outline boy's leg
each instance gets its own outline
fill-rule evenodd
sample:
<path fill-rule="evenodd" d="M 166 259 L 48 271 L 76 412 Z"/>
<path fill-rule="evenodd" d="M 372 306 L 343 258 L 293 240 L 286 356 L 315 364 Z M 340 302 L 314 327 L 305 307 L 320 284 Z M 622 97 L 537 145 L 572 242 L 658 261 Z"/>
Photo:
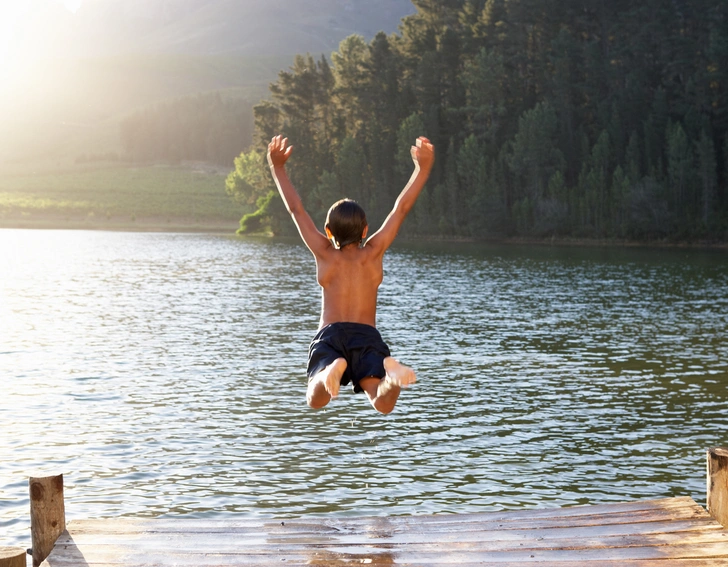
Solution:
<path fill-rule="evenodd" d="M 338 358 L 310 379 L 308 386 L 307 393 L 307 401 L 309 406 L 315 409 L 319 409 L 328 404 L 332 397 L 337 397 L 339 392 L 341 378 L 347 366 L 347 361 L 343 358 Z"/>
<path fill-rule="evenodd" d="M 416 377 L 413 369 L 401 364 L 392 357 L 388 357 L 384 359 L 384 367 L 387 375 L 382 379 L 375 377 L 368 377 L 360 380 L 359 384 L 366 393 L 373 407 L 381 413 L 386 414 L 390 413 L 394 408 L 402 387 L 407 387 L 416 382 Z"/>

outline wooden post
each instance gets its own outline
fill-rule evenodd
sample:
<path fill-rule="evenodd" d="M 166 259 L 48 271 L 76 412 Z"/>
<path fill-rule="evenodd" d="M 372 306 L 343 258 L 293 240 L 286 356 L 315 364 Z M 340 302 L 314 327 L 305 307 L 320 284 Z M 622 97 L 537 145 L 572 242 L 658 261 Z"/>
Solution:
<path fill-rule="evenodd" d="M 15 547 L 0 547 L 0 567 L 26 567 L 26 550 Z"/>
<path fill-rule="evenodd" d="M 707 450 L 707 507 L 708 511 L 723 527 L 728 528 L 728 448 L 719 448 L 712 448 Z"/>
<path fill-rule="evenodd" d="M 58 537 L 65 529 L 65 515 L 63 491 L 63 475 L 49 477 L 37 478 L 30 477 L 29 482 L 33 567 L 39 567 L 52 550 Z"/>

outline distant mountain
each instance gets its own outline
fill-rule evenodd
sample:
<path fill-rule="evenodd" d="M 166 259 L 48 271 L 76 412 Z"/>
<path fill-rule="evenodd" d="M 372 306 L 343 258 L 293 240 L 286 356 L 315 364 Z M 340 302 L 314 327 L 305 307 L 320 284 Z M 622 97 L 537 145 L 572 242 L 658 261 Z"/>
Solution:
<path fill-rule="evenodd" d="M 120 55 L 134 53 L 166 53 L 204 55 L 218 54 L 275 55 L 309 52 L 329 54 L 345 36 L 356 33 L 371 39 L 378 31 L 395 32 L 402 17 L 415 12 L 410 0 L 86 0 L 76 14 L 66 13 L 55 46 L 55 56 Z"/>
<path fill-rule="evenodd" d="M 347 35 L 359 34 L 370 40 L 378 31 L 395 32 L 402 18 L 416 11 L 410 0 L 86 0 L 74 15 L 57 0 L 29 0 L 24 22 L 17 22 L 12 40 L 15 53 L 26 55 L 18 58 L 21 73 L 11 80 L 0 81 L 0 161 L 77 154 L 81 152 L 115 150 L 118 146 L 118 121 L 131 112 L 162 101 L 205 92 L 218 91 L 256 101 L 266 95 L 268 82 L 274 80 L 279 70 L 292 65 L 294 54 L 330 55 Z"/>

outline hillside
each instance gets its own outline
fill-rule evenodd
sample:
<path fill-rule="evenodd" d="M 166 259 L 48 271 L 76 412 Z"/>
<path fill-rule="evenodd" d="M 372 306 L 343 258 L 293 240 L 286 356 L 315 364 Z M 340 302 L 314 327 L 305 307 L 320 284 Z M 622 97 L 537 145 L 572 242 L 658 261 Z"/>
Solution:
<path fill-rule="evenodd" d="M 288 66 L 296 53 L 330 54 L 344 37 L 356 33 L 370 38 L 379 31 L 395 32 L 400 19 L 415 10 L 409 0 L 146 0 L 86 0 L 74 15 L 53 0 L 35 2 L 14 31 L 15 72 L 0 82 L 0 162 L 46 159 L 68 160 L 82 152 L 118 150 L 118 121 L 133 111 L 163 101 L 198 93 L 221 91 L 228 97 L 240 97 L 254 101 L 266 95 L 268 83 L 276 78 L 277 71 Z"/>

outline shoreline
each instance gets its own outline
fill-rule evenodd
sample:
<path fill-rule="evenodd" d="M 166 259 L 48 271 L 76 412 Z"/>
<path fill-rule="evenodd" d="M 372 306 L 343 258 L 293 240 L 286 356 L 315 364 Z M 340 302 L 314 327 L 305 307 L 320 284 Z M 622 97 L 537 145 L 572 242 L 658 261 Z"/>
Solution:
<path fill-rule="evenodd" d="M 198 220 L 186 218 L 174 218 L 164 219 L 143 217 L 133 220 L 97 219 L 68 219 L 46 218 L 8 219 L 0 217 L 0 229 L 60 230 L 118 231 L 123 232 L 152 232 L 227 233 L 234 234 L 239 226 L 239 220 L 231 221 L 220 219 L 208 219 Z"/>
<path fill-rule="evenodd" d="M 533 239 L 521 237 L 511 237 L 496 241 L 501 243 L 531 245 L 571 247 L 597 247 L 628 248 L 653 248 L 676 249 L 699 249 L 728 250 L 728 242 L 704 241 L 684 241 L 650 240 L 645 241 L 618 239 L 595 239 L 570 237 L 566 238 L 555 238 Z"/>
<path fill-rule="evenodd" d="M 221 219 L 212 219 L 198 220 L 187 218 L 176 218 L 162 219 L 154 217 L 142 217 L 135 220 L 93 219 L 24 218 L 0 218 L 0 229 L 61 230 L 78 230 L 134 232 L 206 233 L 235 235 L 240 222 Z M 493 237 L 480 239 L 459 237 L 409 236 L 400 235 L 397 240 L 404 243 L 414 242 L 488 244 L 593 248 L 601 247 L 620 248 L 637 248 L 703 250 L 728 250 L 728 242 L 714 241 L 629 240 L 623 239 L 568 237 Z M 275 238 L 271 234 L 252 233 L 246 236 Z"/>

